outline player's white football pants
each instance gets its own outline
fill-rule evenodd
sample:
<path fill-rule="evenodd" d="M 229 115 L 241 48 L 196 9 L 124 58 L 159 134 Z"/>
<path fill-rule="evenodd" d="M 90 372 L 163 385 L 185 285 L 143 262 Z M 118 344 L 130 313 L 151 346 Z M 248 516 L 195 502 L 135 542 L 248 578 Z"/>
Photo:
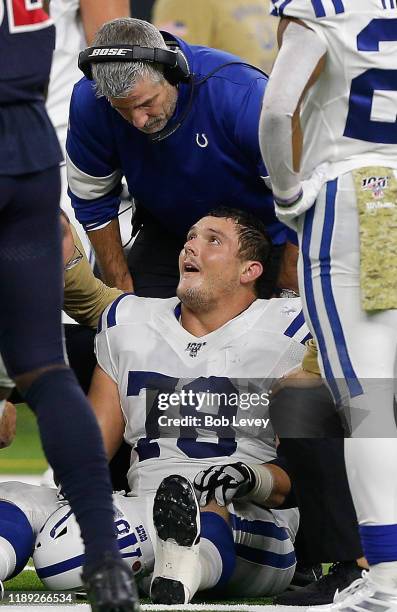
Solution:
<path fill-rule="evenodd" d="M 349 404 L 353 439 L 346 440 L 345 453 L 349 481 L 360 525 L 365 526 L 382 525 L 397 526 L 397 431 L 393 412 L 394 381 L 397 341 L 397 310 L 381 311 L 369 314 L 362 310 L 360 303 L 360 279 L 359 230 L 354 183 L 350 172 L 324 185 L 314 206 L 298 220 L 298 229 L 300 244 L 299 281 L 306 319 L 317 341 L 321 356 L 321 368 L 335 399 L 344 405 Z M 379 241 L 380 251 L 383 244 Z"/>

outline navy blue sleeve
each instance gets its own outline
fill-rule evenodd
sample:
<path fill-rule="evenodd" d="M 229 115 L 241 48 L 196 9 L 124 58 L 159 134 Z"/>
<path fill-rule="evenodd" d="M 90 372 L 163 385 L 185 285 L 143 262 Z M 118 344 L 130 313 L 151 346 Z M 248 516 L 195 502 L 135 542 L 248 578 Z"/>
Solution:
<path fill-rule="evenodd" d="M 104 98 L 100 99 L 96 98 L 92 85 L 88 80 L 84 79 L 75 85 L 71 99 L 69 125 L 66 147 L 67 153 L 67 158 L 69 193 L 78 220 L 88 230 L 96 229 L 117 217 L 120 201 L 122 171 L 120 169 L 112 131 L 112 122 L 109 115 L 108 103 Z"/>

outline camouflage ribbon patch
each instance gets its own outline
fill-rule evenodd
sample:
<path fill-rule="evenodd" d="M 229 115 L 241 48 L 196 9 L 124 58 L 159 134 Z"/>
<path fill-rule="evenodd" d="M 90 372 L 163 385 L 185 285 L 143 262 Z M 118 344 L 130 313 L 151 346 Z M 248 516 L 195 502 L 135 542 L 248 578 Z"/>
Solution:
<path fill-rule="evenodd" d="M 316 341 L 312 338 L 305 343 L 306 352 L 303 357 L 302 364 L 302 369 L 308 372 L 316 374 L 321 375 L 318 360 L 318 351 Z"/>
<path fill-rule="evenodd" d="M 352 172 L 354 178 L 359 218 L 360 248 L 360 271 L 361 303 L 364 311 L 397 309 L 397 170 L 384 167 L 362 167 Z"/>

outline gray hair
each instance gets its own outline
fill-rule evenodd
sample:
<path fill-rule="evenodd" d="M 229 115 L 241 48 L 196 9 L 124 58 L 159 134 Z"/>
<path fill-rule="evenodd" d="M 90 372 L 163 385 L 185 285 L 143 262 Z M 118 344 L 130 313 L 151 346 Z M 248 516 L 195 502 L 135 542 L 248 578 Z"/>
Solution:
<path fill-rule="evenodd" d="M 97 96 L 120 98 L 126 97 L 140 80 L 149 78 L 154 82 L 164 82 L 163 68 L 159 64 L 136 61 L 138 62 L 110 62 L 93 64 L 92 69 Z M 119 18 L 106 23 L 97 32 L 92 46 L 98 46 L 119 44 L 136 45 L 152 48 L 158 47 L 168 49 L 158 29 L 147 21 L 131 18 Z"/>

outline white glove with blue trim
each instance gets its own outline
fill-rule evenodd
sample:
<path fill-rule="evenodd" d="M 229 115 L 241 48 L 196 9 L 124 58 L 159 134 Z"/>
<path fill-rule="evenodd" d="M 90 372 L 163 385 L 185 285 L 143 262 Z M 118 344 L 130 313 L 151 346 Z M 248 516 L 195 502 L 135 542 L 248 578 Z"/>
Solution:
<path fill-rule="evenodd" d="M 310 178 L 301 182 L 301 192 L 296 201 L 289 204 L 283 204 L 277 200 L 275 195 L 275 211 L 277 216 L 280 221 L 295 231 L 297 228 L 296 222 L 298 217 L 311 208 L 315 202 L 322 187 L 328 181 L 328 163 L 323 163 L 315 170 Z"/>

